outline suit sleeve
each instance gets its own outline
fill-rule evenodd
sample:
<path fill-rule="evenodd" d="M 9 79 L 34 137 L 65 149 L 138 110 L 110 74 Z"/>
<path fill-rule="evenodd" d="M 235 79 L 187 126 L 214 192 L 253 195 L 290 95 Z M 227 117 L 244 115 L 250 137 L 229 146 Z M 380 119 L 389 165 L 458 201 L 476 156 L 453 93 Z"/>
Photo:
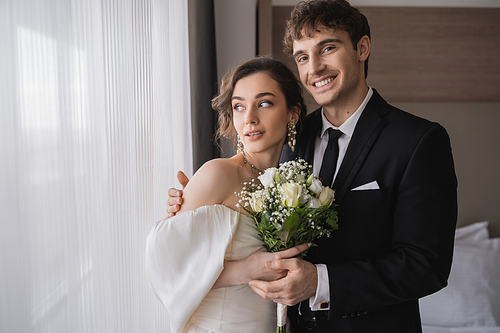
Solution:
<path fill-rule="evenodd" d="M 361 260 L 347 260 L 327 264 L 329 277 L 331 303 L 330 310 L 338 314 L 373 310 L 414 300 L 437 291 L 445 286 L 450 272 L 457 215 L 457 184 L 449 138 L 444 128 L 438 124 L 429 128 L 422 136 L 410 154 L 408 160 L 400 165 L 398 180 L 394 180 L 386 205 L 390 207 L 384 217 L 387 221 L 376 220 L 379 213 L 375 208 L 363 215 L 374 217 L 365 223 L 380 223 L 390 227 L 392 234 L 384 241 L 388 250 L 377 251 Z"/>

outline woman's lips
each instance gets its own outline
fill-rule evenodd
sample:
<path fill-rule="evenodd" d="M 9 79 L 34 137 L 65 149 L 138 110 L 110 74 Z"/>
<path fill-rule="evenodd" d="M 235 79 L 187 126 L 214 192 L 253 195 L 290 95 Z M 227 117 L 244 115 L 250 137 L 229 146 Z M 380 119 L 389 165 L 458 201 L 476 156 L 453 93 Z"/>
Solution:
<path fill-rule="evenodd" d="M 250 140 L 255 140 L 261 137 L 266 132 L 260 131 L 250 131 L 246 133 L 245 132 L 245 136 Z"/>

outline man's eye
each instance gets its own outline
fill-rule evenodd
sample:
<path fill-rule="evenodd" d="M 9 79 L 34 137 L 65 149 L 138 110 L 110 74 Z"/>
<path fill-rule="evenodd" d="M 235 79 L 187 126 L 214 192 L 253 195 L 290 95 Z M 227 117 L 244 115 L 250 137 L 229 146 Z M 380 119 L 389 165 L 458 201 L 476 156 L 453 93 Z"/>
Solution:
<path fill-rule="evenodd" d="M 305 56 L 299 56 L 296 61 L 299 62 L 303 62 L 307 60 L 307 57 Z"/>
<path fill-rule="evenodd" d="M 325 47 L 325 48 L 323 52 L 327 52 L 335 49 L 335 47 L 333 46 L 329 46 Z"/>

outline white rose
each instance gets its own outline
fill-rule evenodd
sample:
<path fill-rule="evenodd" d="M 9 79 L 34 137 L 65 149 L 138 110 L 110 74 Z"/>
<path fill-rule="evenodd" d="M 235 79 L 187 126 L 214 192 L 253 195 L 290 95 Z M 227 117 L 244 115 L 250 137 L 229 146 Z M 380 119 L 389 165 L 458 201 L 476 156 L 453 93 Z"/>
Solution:
<path fill-rule="evenodd" d="M 300 206 L 304 206 L 304 205 L 308 204 L 312 197 L 311 195 L 306 192 L 302 192 L 300 197 L 299 200 L 299 204 Z"/>
<path fill-rule="evenodd" d="M 323 206 L 329 203 L 330 201 L 330 204 L 335 200 L 334 195 L 335 191 L 328 187 L 323 187 L 323 189 L 319 195 L 319 197 L 318 198 Z"/>
<path fill-rule="evenodd" d="M 257 213 L 262 211 L 264 203 L 262 199 L 262 191 L 253 192 L 250 200 L 250 205 L 253 211 L 253 212 Z"/>
<path fill-rule="evenodd" d="M 282 203 L 287 207 L 297 207 L 299 204 L 299 199 L 302 191 L 302 187 L 298 184 L 294 183 L 286 183 L 282 185 Z"/>
<path fill-rule="evenodd" d="M 275 173 L 274 178 L 274 182 L 277 184 L 281 183 L 281 178 L 279 170 Z"/>
<path fill-rule="evenodd" d="M 269 187 L 274 181 L 274 177 L 277 171 L 277 168 L 272 167 L 274 168 L 269 168 L 265 170 L 264 174 L 260 175 L 258 178 L 265 187 Z"/>
<path fill-rule="evenodd" d="M 307 207 L 312 208 L 318 208 L 322 206 L 321 202 L 318 198 L 312 197 L 310 201 L 308 202 Z"/>
<path fill-rule="evenodd" d="M 322 185 L 321 181 L 317 178 L 313 178 L 309 187 L 309 190 L 314 193 L 317 194 L 321 193 L 323 188 Z"/>

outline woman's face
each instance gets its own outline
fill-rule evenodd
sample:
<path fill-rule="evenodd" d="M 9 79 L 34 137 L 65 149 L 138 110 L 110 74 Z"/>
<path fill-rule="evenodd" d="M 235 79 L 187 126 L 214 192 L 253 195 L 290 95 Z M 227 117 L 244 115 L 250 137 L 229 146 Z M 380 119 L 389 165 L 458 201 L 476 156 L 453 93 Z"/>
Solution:
<path fill-rule="evenodd" d="M 295 123 L 298 121 L 298 114 L 287 109 L 285 97 L 280 88 L 277 82 L 265 73 L 257 73 L 240 79 L 235 85 L 232 97 L 233 124 L 245 148 L 245 151 L 249 153 L 255 153 L 267 151 L 276 152 L 276 150 L 281 151 L 287 135 L 287 123 L 291 121 Z"/>

